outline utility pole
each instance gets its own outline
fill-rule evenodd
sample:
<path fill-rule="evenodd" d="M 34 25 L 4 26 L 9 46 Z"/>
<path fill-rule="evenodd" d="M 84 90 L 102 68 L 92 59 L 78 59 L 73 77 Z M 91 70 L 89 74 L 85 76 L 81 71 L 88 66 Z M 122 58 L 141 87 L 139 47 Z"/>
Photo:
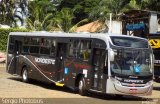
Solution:
<path fill-rule="evenodd" d="M 110 20 L 109 25 L 109 29 L 108 33 L 110 34 L 112 31 L 112 13 L 110 13 Z"/>

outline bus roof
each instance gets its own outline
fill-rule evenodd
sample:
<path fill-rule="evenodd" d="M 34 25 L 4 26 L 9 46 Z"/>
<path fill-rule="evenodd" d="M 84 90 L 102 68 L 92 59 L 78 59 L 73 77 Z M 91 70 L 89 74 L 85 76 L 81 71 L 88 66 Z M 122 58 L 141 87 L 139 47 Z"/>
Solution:
<path fill-rule="evenodd" d="M 40 37 L 45 37 L 43 36 L 48 37 L 68 37 L 83 38 L 97 38 L 103 40 L 107 40 L 107 37 L 109 40 L 110 36 L 123 37 L 127 37 L 134 38 L 145 39 L 143 38 L 133 36 L 121 35 L 123 34 L 119 35 L 121 34 L 115 34 L 109 33 L 111 34 L 107 33 L 85 33 L 81 32 L 77 33 L 73 33 L 57 32 L 52 32 L 40 31 L 36 31 L 34 32 L 10 32 L 9 36 L 10 35 L 19 36 L 32 36 L 37 37 L 35 36 Z"/>

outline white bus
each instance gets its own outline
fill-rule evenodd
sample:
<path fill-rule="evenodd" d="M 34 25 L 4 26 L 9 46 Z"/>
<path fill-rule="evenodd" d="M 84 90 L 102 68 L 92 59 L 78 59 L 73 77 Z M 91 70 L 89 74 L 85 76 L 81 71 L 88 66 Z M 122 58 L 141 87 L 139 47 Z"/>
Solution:
<path fill-rule="evenodd" d="M 6 69 L 8 73 L 22 76 L 22 80 L 27 83 L 31 79 L 35 79 L 41 81 L 52 83 L 58 86 L 66 86 L 72 88 L 77 89 L 81 95 L 86 95 L 88 91 L 92 91 L 110 94 L 121 95 L 149 95 L 152 93 L 153 81 L 153 56 L 152 49 L 149 44 L 147 40 L 142 38 L 130 36 L 123 35 L 105 34 L 97 33 L 99 34 L 87 33 L 61 33 L 39 32 L 11 32 L 8 37 L 7 58 L 7 63 Z"/>

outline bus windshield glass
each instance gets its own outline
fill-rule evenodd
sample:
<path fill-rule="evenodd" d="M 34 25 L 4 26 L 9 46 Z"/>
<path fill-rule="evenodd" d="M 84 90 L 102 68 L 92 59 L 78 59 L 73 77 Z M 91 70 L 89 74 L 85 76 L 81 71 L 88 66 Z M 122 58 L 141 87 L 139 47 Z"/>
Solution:
<path fill-rule="evenodd" d="M 111 62 L 111 66 L 112 72 L 119 74 L 132 75 L 148 75 L 152 74 L 151 65 L 151 61 L 150 52 L 146 49 L 128 49 L 123 48 L 119 49 L 114 49 L 115 56 L 114 61 Z"/>
<path fill-rule="evenodd" d="M 148 48 L 148 41 L 146 41 L 142 39 L 135 38 L 129 37 L 125 37 L 111 36 L 111 38 L 113 45 L 118 46 L 124 47 L 139 48 Z"/>

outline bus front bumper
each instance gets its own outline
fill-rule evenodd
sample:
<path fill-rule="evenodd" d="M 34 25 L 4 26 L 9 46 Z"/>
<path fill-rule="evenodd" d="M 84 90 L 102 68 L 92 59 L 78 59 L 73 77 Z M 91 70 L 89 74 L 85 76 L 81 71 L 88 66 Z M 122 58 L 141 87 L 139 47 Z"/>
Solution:
<path fill-rule="evenodd" d="M 108 91 L 106 93 L 114 94 L 129 95 L 135 95 L 142 96 L 151 95 L 152 93 L 153 86 L 153 82 L 151 81 L 150 83 L 143 86 L 138 87 L 137 88 L 136 84 L 134 86 L 130 86 L 132 87 L 128 86 L 125 86 L 118 82 L 119 83 L 112 81 L 114 80 L 108 79 L 107 84 L 111 85 L 109 86 L 108 86 L 106 91 Z M 135 86 L 136 86 L 136 87 L 133 87 Z"/>

